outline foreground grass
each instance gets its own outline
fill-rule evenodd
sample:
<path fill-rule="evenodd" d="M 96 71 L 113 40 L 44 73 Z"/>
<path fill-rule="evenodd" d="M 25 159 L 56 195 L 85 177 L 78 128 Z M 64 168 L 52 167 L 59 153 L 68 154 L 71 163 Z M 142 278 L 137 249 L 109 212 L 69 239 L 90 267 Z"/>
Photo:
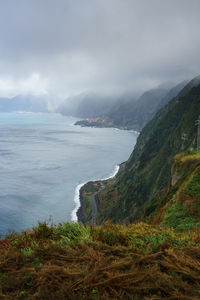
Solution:
<path fill-rule="evenodd" d="M 18 235 L 11 235 L 0 241 L 0 299 L 81 299 L 196 299 L 200 299 L 200 234 L 198 230 L 190 232 L 178 233 L 169 228 L 151 226 L 144 223 L 126 226 L 112 224 L 108 223 L 103 226 L 93 227 L 85 226 L 78 223 L 64 223 L 57 226 L 48 226 L 45 222 L 40 224 L 30 232 L 25 232 Z"/>

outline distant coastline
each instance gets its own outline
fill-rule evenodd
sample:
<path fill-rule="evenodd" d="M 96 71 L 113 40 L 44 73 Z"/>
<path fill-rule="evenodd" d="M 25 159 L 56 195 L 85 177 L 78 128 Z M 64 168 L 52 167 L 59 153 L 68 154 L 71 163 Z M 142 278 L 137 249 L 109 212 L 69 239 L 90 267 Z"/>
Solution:
<path fill-rule="evenodd" d="M 117 125 L 110 122 L 106 120 L 99 118 L 93 118 L 95 119 L 90 119 L 80 120 L 74 123 L 75 126 L 87 127 L 102 128 L 112 128 L 118 130 L 126 130 L 135 132 L 137 134 L 141 133 L 133 128 L 128 126 L 124 126 L 120 125 L 117 127 Z"/>

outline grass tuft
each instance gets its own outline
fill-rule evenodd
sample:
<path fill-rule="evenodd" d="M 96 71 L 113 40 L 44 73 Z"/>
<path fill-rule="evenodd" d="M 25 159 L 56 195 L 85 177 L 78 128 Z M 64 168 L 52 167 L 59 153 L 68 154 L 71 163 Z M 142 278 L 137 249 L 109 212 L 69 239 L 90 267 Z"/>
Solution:
<path fill-rule="evenodd" d="M 117 225 L 107 222 L 104 226 L 90 227 L 77 223 L 63 223 L 56 226 L 39 223 L 33 231 L 10 236 L 0 242 L 0 299 L 60 299 L 154 299 L 200 299 L 200 234 L 199 230 L 183 232 L 178 232 L 171 228 L 159 226 L 152 226 L 144 223 L 132 224 L 127 226 Z"/>

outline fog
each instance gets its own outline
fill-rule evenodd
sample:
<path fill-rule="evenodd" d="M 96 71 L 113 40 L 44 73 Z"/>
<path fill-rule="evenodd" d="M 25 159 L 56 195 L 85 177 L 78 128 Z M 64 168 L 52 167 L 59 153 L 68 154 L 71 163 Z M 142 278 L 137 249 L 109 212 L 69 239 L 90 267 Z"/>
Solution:
<path fill-rule="evenodd" d="M 189 79 L 200 74 L 200 64 L 199 56 L 200 42 L 200 20 L 199 16 L 200 6 L 200 0 L 171 0 L 167 1 L 153 0 L 67 0 L 21 0 L 17 1 L 9 0 L 0 0 L 0 97 L 13 97 L 17 95 L 25 95 L 46 96 L 51 102 L 53 107 L 61 103 L 63 99 L 70 98 L 83 93 L 98 93 L 108 95 L 117 95 L 129 92 L 140 93 L 169 81 L 177 83 L 185 79 Z"/>

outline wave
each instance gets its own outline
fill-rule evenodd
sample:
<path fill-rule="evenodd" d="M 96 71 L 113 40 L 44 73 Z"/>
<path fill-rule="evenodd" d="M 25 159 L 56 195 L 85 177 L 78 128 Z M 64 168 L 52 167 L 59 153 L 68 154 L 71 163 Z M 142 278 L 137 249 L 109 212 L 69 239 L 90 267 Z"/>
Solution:
<path fill-rule="evenodd" d="M 43 114 L 46 112 L 36 112 L 30 111 L 16 110 L 18 111 L 13 111 L 13 113 L 22 114 Z"/>
<path fill-rule="evenodd" d="M 71 215 L 71 220 L 72 222 L 76 222 L 78 221 L 77 212 L 81 205 L 80 200 L 80 189 L 88 182 L 84 182 L 84 183 L 78 185 L 75 190 L 75 194 L 74 199 L 75 207 L 72 212 Z M 111 178 L 115 177 L 119 170 L 120 166 L 118 165 L 116 165 L 114 169 L 110 175 L 108 177 L 100 179 L 92 180 L 94 181 L 98 181 L 111 179 Z"/>
<path fill-rule="evenodd" d="M 119 170 L 120 166 L 118 165 L 116 165 L 113 171 L 108 177 L 101 179 L 99 180 L 107 180 L 112 178 L 115 177 Z"/>
<path fill-rule="evenodd" d="M 80 205 L 80 190 L 82 187 L 83 186 L 87 183 L 86 182 L 81 184 L 80 184 L 76 187 L 75 192 L 74 200 L 75 204 L 75 208 L 73 210 L 71 214 L 71 221 L 76 222 L 78 221 L 77 212 L 80 207 L 81 203 Z"/>

